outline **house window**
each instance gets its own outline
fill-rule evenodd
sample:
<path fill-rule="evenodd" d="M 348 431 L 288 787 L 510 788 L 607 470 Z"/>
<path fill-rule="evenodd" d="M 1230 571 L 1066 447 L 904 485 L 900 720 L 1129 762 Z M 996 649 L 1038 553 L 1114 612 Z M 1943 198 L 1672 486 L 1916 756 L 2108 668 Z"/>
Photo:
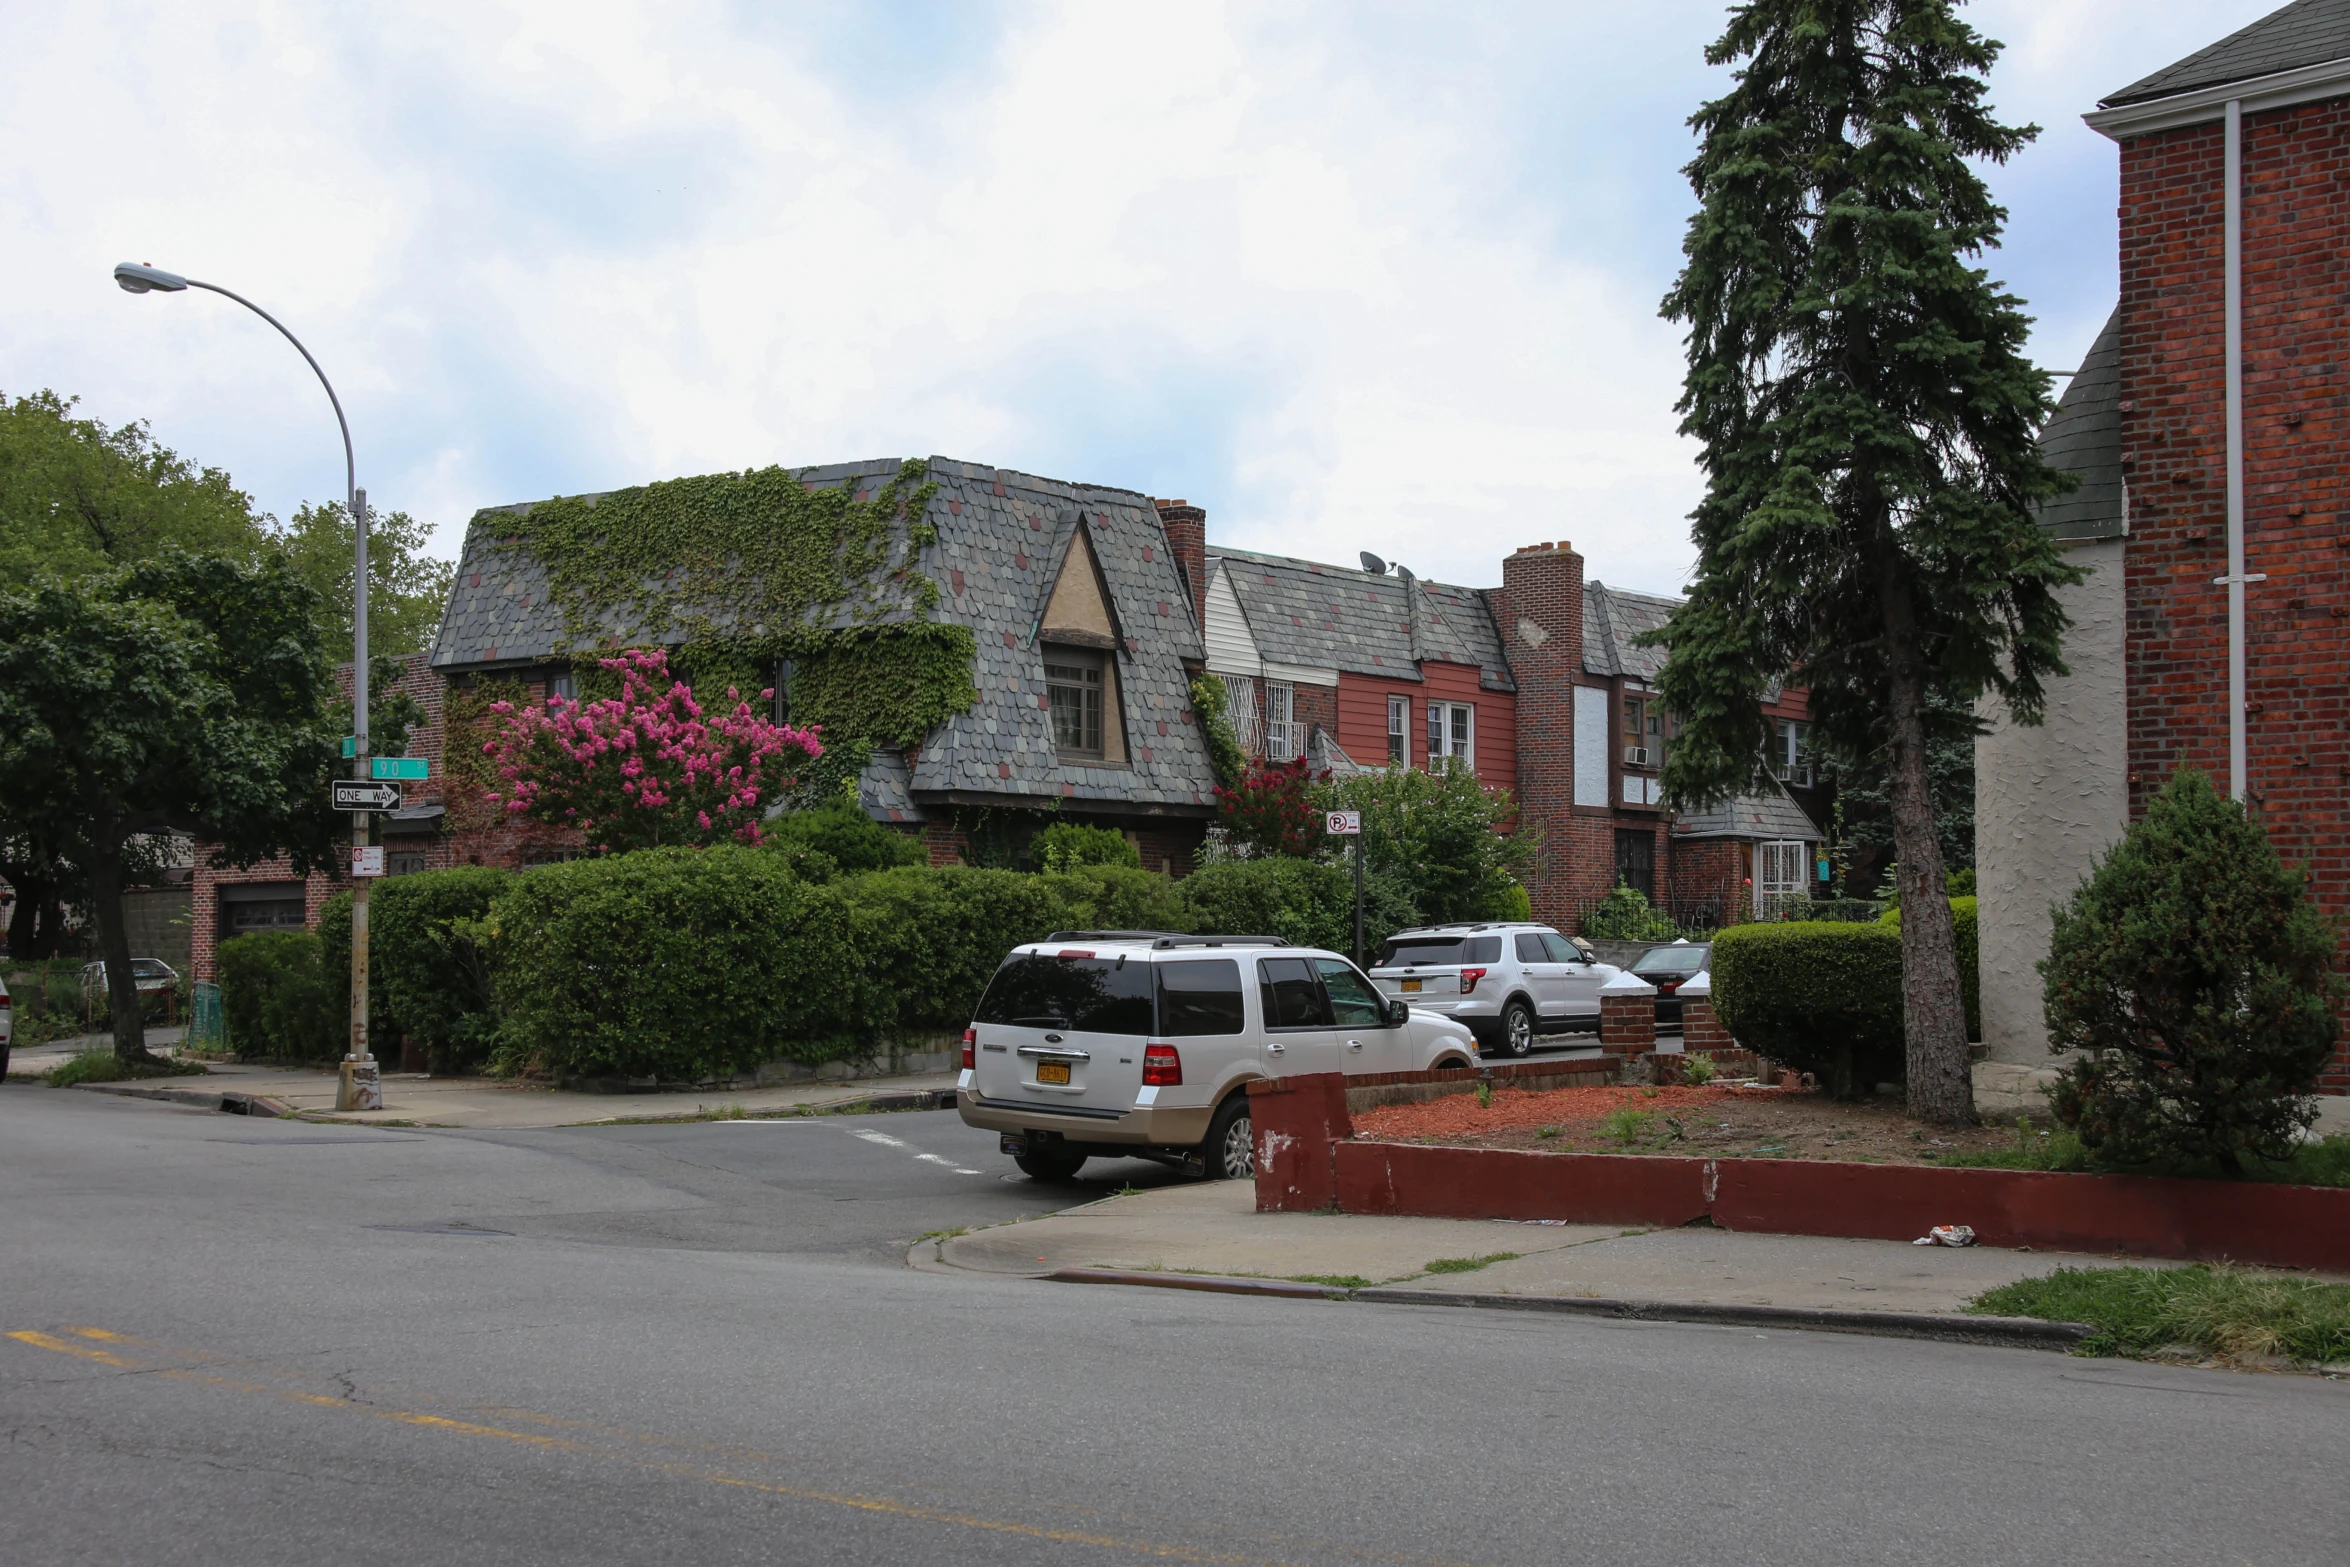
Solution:
<path fill-rule="evenodd" d="M 791 720 L 794 665 L 792 659 L 784 658 L 778 661 L 773 680 L 772 721 L 779 725 L 788 724 Z"/>
<path fill-rule="evenodd" d="M 387 845 L 385 859 L 387 877 L 395 877 L 420 874 L 427 869 L 427 851 L 423 848 L 401 848 Z"/>
<path fill-rule="evenodd" d="M 1295 759 L 1301 752 L 1297 725 L 1294 718 L 1294 687 L 1290 682 L 1267 680 L 1266 685 L 1265 745 L 1268 759 L 1277 764 Z"/>
<path fill-rule="evenodd" d="M 1617 883 L 1635 889 L 1651 902 L 1655 902 L 1655 835 L 1648 830 L 1618 830 L 1615 834 L 1615 869 Z"/>
<path fill-rule="evenodd" d="M 1387 699 L 1387 757 L 1390 764 L 1408 765 L 1408 733 L 1410 701 L 1407 697 L 1390 695 Z"/>
<path fill-rule="evenodd" d="M 1245 677 L 1215 676 L 1222 682 L 1227 698 L 1227 716 L 1237 740 L 1246 756 L 1253 758 L 1262 755 L 1264 742 L 1260 719 L 1255 682 Z"/>
<path fill-rule="evenodd" d="M 1428 768 L 1432 771 L 1440 770 L 1440 761 L 1457 761 L 1462 768 L 1474 769 L 1474 708 L 1472 704 L 1430 701 L 1427 705 Z"/>
<path fill-rule="evenodd" d="M 1101 652 L 1090 650 L 1048 645 L 1045 666 L 1049 706 L 1056 748 L 1065 757 L 1101 758 L 1103 754 L 1104 680 Z"/>
<path fill-rule="evenodd" d="M 1774 919 L 1795 911 L 1792 906 L 1807 902 L 1810 896 L 1806 873 L 1811 865 L 1806 843 L 1798 841 L 1766 841 L 1755 844 L 1755 916 L 1759 919 Z"/>
<path fill-rule="evenodd" d="M 1624 763 L 1627 767 L 1650 768 L 1662 767 L 1664 754 L 1664 715 L 1661 703 L 1651 696 L 1628 694 L 1623 699 L 1624 727 L 1623 731 Z"/>
<path fill-rule="evenodd" d="M 1809 743 L 1809 723 L 1780 718 L 1776 721 L 1772 747 L 1772 770 L 1779 779 L 1793 787 L 1811 787 L 1814 781 L 1814 766 Z"/>
<path fill-rule="evenodd" d="M 546 681 L 546 695 L 550 702 L 560 699 L 566 701 L 576 701 L 578 694 L 576 674 L 568 671 L 551 674 Z"/>

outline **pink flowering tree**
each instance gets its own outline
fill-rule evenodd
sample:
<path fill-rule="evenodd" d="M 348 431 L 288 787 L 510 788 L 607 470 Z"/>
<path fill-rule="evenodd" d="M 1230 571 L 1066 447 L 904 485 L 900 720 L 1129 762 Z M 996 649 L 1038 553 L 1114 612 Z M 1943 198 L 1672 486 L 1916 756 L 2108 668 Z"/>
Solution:
<path fill-rule="evenodd" d="M 756 843 L 769 802 L 795 784 L 799 770 L 823 753 L 818 731 L 774 724 L 729 686 L 727 712 L 706 712 L 687 684 L 672 677 L 663 650 L 633 650 L 599 662 L 623 677 L 619 698 L 585 702 L 554 696 L 542 707 L 497 702 L 489 708 L 494 735 L 482 748 L 503 785 L 487 797 L 509 814 L 578 828 L 592 845 L 609 853 L 669 844 L 707 844 L 730 838 Z"/>

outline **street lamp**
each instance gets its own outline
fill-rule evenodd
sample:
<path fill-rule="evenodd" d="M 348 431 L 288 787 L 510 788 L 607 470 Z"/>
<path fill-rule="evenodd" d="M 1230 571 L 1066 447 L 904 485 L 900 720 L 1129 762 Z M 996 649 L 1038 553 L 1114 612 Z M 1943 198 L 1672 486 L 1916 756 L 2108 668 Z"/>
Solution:
<path fill-rule="evenodd" d="M 294 345 L 317 375 L 332 403 L 345 446 L 347 502 L 355 533 L 354 619 L 354 777 L 366 779 L 370 770 L 368 707 L 368 620 L 367 517 L 365 492 L 356 486 L 354 449 L 340 402 L 322 368 L 298 338 L 268 311 L 228 289 L 144 264 L 124 262 L 113 270 L 115 281 L 126 293 L 141 294 L 202 289 L 228 297 L 265 319 Z M 372 877 L 357 874 L 358 851 L 367 847 L 370 831 L 369 813 L 355 810 L 352 817 L 353 883 L 350 1047 L 341 1067 L 337 1111 L 382 1109 L 379 1071 L 368 1038 L 369 957 L 368 894 Z"/>

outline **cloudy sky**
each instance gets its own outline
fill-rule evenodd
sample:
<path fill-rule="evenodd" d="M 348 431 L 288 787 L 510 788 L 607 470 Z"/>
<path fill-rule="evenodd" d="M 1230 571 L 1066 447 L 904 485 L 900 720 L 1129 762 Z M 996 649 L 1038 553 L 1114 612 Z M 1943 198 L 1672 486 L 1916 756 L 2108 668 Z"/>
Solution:
<path fill-rule="evenodd" d="M 1506 551 L 1536 539 L 1574 539 L 1604 581 L 1670 593 L 1686 578 L 1696 473 L 1672 411 L 1681 369 L 1678 334 L 1655 310 L 1678 265 L 1690 110 L 1722 83 L 1701 61 L 1722 7 L 1679 0 L 1276 4 L 867 0 L 863 3 L 134 4 L 0 2 L 0 392 L 54 388 L 232 474 L 276 515 L 342 490 L 332 415 L 290 347 L 225 299 L 118 293 L 110 265 L 145 260 L 245 292 L 301 333 L 338 383 L 373 503 L 426 517 L 451 555 L 476 507 L 722 469 L 936 453 L 1204 504 L 1215 541 L 1344 561 L 1367 547 L 1443 580 L 1493 584 Z M 1999 110 L 2047 128 L 2038 145 L 1992 178 L 2013 219 L 1992 271 L 2031 301 L 2041 363 L 2075 365 L 2114 300 L 2115 151 L 2077 118 L 2105 94 L 2274 8 L 2271 0 L 1981 0 L 1967 14 L 2010 47 L 1992 81 Z"/>

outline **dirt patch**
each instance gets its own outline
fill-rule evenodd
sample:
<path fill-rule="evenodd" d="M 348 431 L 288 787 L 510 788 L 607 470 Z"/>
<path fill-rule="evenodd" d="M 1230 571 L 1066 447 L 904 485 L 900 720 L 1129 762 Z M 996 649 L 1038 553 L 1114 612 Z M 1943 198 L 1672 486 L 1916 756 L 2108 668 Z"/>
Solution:
<path fill-rule="evenodd" d="M 2011 1126 L 1947 1130 L 1912 1121 L 1895 1102 L 1840 1103 L 1823 1095 L 1754 1088 L 1669 1086 L 1665 1087 L 1578 1087 L 1543 1092 L 1497 1089 L 1489 1106 L 1479 1106 L 1472 1094 L 1367 1111 L 1353 1118 L 1358 1136 L 1394 1141 L 1571 1153 L 1676 1154 L 1705 1157 L 1757 1157 L 1913 1164 L 1936 1164 L 1945 1153 L 2012 1147 L 2017 1133 Z"/>

